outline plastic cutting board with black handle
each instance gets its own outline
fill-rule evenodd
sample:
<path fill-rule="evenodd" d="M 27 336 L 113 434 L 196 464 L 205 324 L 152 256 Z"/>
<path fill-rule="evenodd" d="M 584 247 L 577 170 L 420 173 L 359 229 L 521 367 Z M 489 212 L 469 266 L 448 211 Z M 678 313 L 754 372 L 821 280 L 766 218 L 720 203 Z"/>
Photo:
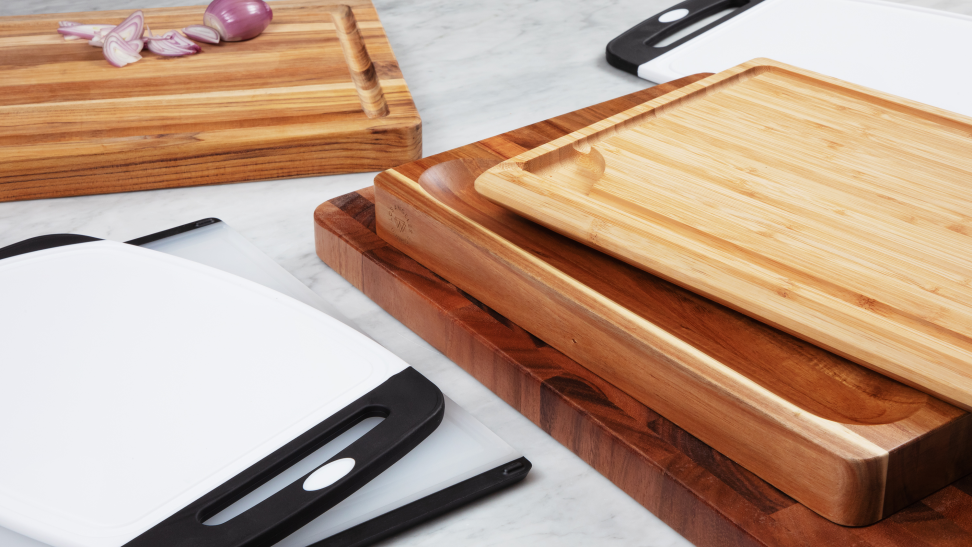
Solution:
<path fill-rule="evenodd" d="M 608 44 L 606 53 L 609 64 L 653 82 L 663 83 L 688 75 L 705 72 L 720 72 L 756 58 L 768 58 L 965 115 L 972 115 L 972 24 L 971 16 L 881 0 L 688 0 L 656 14 L 617 37 Z M 671 43 L 666 43 L 673 36 L 721 13 L 728 14 Z"/>
<path fill-rule="evenodd" d="M 343 500 L 401 458 L 436 429 L 443 416 L 444 399 L 437 388 L 405 363 L 348 326 L 306 305 L 248 280 L 179 258 L 120 243 L 48 240 L 49 245 L 63 245 L 0 258 L 0 330 L 5 338 L 0 372 L 0 425 L 5 445 L 0 454 L 0 525 L 57 547 L 273 545 Z M 357 423 L 373 415 L 385 420 L 320 466 L 241 515 L 215 527 L 201 523 Z"/>

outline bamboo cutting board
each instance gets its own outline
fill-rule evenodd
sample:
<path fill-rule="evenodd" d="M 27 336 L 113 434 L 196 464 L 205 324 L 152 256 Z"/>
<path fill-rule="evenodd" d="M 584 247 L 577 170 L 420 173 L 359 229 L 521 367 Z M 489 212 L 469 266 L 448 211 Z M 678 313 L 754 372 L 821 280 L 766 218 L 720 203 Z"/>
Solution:
<path fill-rule="evenodd" d="M 498 163 L 702 78 L 696 77 L 656 87 L 388 170 L 376 178 L 374 211 L 362 204 L 329 221 L 327 203 L 315 214 L 318 256 L 425 337 L 504 393 L 519 393 L 489 354 L 471 358 L 455 323 L 461 320 L 492 334 L 494 329 L 463 309 L 450 318 L 424 323 L 421 300 L 395 288 L 392 278 L 425 292 L 440 276 L 537 337 L 517 337 L 509 355 L 532 364 L 531 377 L 550 368 L 528 352 L 540 339 L 590 371 L 580 376 L 610 383 L 824 517 L 845 525 L 866 525 L 891 514 L 972 470 L 972 422 L 970 414 L 546 229 L 482 198 L 472 187 L 477 176 Z M 640 500 L 647 479 L 627 463 L 623 450 L 573 439 L 568 444 Z M 566 422 L 565 428 L 601 427 L 599 417 Z M 459 305 L 459 295 L 443 296 L 434 305 Z M 352 219 L 377 229 L 377 236 L 351 224 Z M 619 426 L 625 435 L 638 421 Z M 504 347 L 490 340 L 487 348 Z M 629 412 L 631 404 L 616 402 Z"/>
<path fill-rule="evenodd" d="M 273 21 L 264 33 L 249 41 L 202 46 L 201 54 L 167 59 L 146 51 L 140 62 L 118 69 L 105 62 L 102 51 L 81 40 L 67 43 L 56 31 L 60 19 L 87 23 L 118 23 L 131 13 L 127 10 L 0 18 L 0 178 L 0 201 L 6 201 L 378 170 L 418 158 L 421 154 L 421 121 L 376 13 L 369 0 L 350 0 L 338 4 L 323 0 L 288 0 L 272 3 Z M 157 34 L 201 22 L 205 6 L 144 9 L 146 24 Z"/>
<path fill-rule="evenodd" d="M 968 255 L 972 222 L 972 119 L 768 60 L 752 61 L 513 157 L 479 177 L 474 187 L 484 196 L 568 236 L 967 409 L 972 409 L 972 265 Z"/>

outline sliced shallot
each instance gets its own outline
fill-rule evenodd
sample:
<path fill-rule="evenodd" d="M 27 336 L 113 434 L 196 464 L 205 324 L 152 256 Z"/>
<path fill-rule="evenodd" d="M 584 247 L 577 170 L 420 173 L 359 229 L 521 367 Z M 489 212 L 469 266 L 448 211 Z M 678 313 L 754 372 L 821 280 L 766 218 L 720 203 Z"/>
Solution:
<path fill-rule="evenodd" d="M 111 29 L 103 29 L 99 31 L 96 31 L 95 35 L 88 43 L 93 46 L 98 47 L 103 47 L 104 39 Z"/>
<path fill-rule="evenodd" d="M 59 27 L 67 27 L 78 26 L 82 25 L 82 23 L 71 21 L 61 21 L 58 23 Z"/>
<path fill-rule="evenodd" d="M 216 44 L 220 43 L 220 37 L 219 33 L 216 29 L 203 25 L 192 25 L 182 29 L 182 32 L 189 38 L 200 41 L 205 43 Z"/>
<path fill-rule="evenodd" d="M 120 34 L 113 32 L 109 32 L 104 41 L 103 49 L 106 60 L 115 67 L 123 67 L 128 64 L 133 63 L 141 59 L 141 57 L 132 44 L 124 40 Z"/>
<path fill-rule="evenodd" d="M 165 38 L 185 48 L 194 50 L 194 52 L 199 52 L 202 48 L 175 30 L 172 30 L 164 34 L 164 38 Z"/>
<path fill-rule="evenodd" d="M 147 42 L 147 46 L 149 50 L 159 55 L 166 56 L 183 56 L 197 53 L 202 50 L 198 45 L 184 37 L 175 30 L 165 33 L 161 38 L 154 36 L 150 36 Z"/>
<path fill-rule="evenodd" d="M 121 23 L 114 28 L 112 32 L 117 33 L 125 42 L 131 42 L 137 39 L 140 40 L 144 32 L 144 18 L 143 14 L 140 10 L 133 13 Z"/>
<path fill-rule="evenodd" d="M 93 38 L 102 30 L 107 30 L 109 31 L 116 27 L 113 25 L 74 25 L 76 26 L 62 27 L 58 29 L 59 33 L 65 36 L 74 36 L 78 38 L 89 40 Z"/>

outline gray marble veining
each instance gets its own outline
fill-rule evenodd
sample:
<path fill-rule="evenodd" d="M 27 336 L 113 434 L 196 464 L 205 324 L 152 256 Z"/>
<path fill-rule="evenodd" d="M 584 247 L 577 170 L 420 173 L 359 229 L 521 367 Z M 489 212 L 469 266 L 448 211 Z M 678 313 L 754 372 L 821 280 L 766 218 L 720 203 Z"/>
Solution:
<path fill-rule="evenodd" d="M 397 536 L 382 545 L 514 545 L 683 546 L 688 542 L 326 267 L 314 254 L 312 212 L 323 201 L 371 184 L 374 174 L 357 174 L 204 187 L 9 203 L 0 203 L 0 247 L 36 235 L 70 232 L 122 241 L 211 215 L 223 219 L 362 326 L 373 337 L 437 383 L 443 391 L 532 460 L 536 468 L 523 483 Z M 374 0 L 423 120 L 425 154 L 430 155 L 644 88 L 651 84 L 606 65 L 603 50 L 609 40 L 634 24 L 674 4 L 676 0 Z M 138 8 L 197 4 L 204 0 L 7 0 L 0 5 L 0 15 Z M 972 15 L 972 0 L 909 0 L 902 2 Z"/>

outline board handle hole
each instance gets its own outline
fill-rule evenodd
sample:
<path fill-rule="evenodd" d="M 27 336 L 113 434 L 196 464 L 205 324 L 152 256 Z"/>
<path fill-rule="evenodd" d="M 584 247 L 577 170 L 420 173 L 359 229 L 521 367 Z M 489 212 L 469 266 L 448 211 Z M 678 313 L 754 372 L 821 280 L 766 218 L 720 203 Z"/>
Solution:
<path fill-rule="evenodd" d="M 206 526 L 216 526 L 224 523 L 244 513 L 291 484 L 299 480 L 312 471 L 319 467 L 380 424 L 386 418 L 378 416 L 373 416 L 365 418 L 338 436 L 260 486 L 203 522 Z"/>
<path fill-rule="evenodd" d="M 656 48 L 665 48 L 703 28 L 734 13 L 740 7 L 729 7 L 689 25 L 667 36 L 652 46 Z M 680 20 L 684 18 L 688 13 L 685 9 L 686 13 L 677 18 L 663 21 L 660 16 L 659 21 L 663 23 Z M 675 12 L 684 10 L 674 10 L 662 15 L 663 17 Z"/>

